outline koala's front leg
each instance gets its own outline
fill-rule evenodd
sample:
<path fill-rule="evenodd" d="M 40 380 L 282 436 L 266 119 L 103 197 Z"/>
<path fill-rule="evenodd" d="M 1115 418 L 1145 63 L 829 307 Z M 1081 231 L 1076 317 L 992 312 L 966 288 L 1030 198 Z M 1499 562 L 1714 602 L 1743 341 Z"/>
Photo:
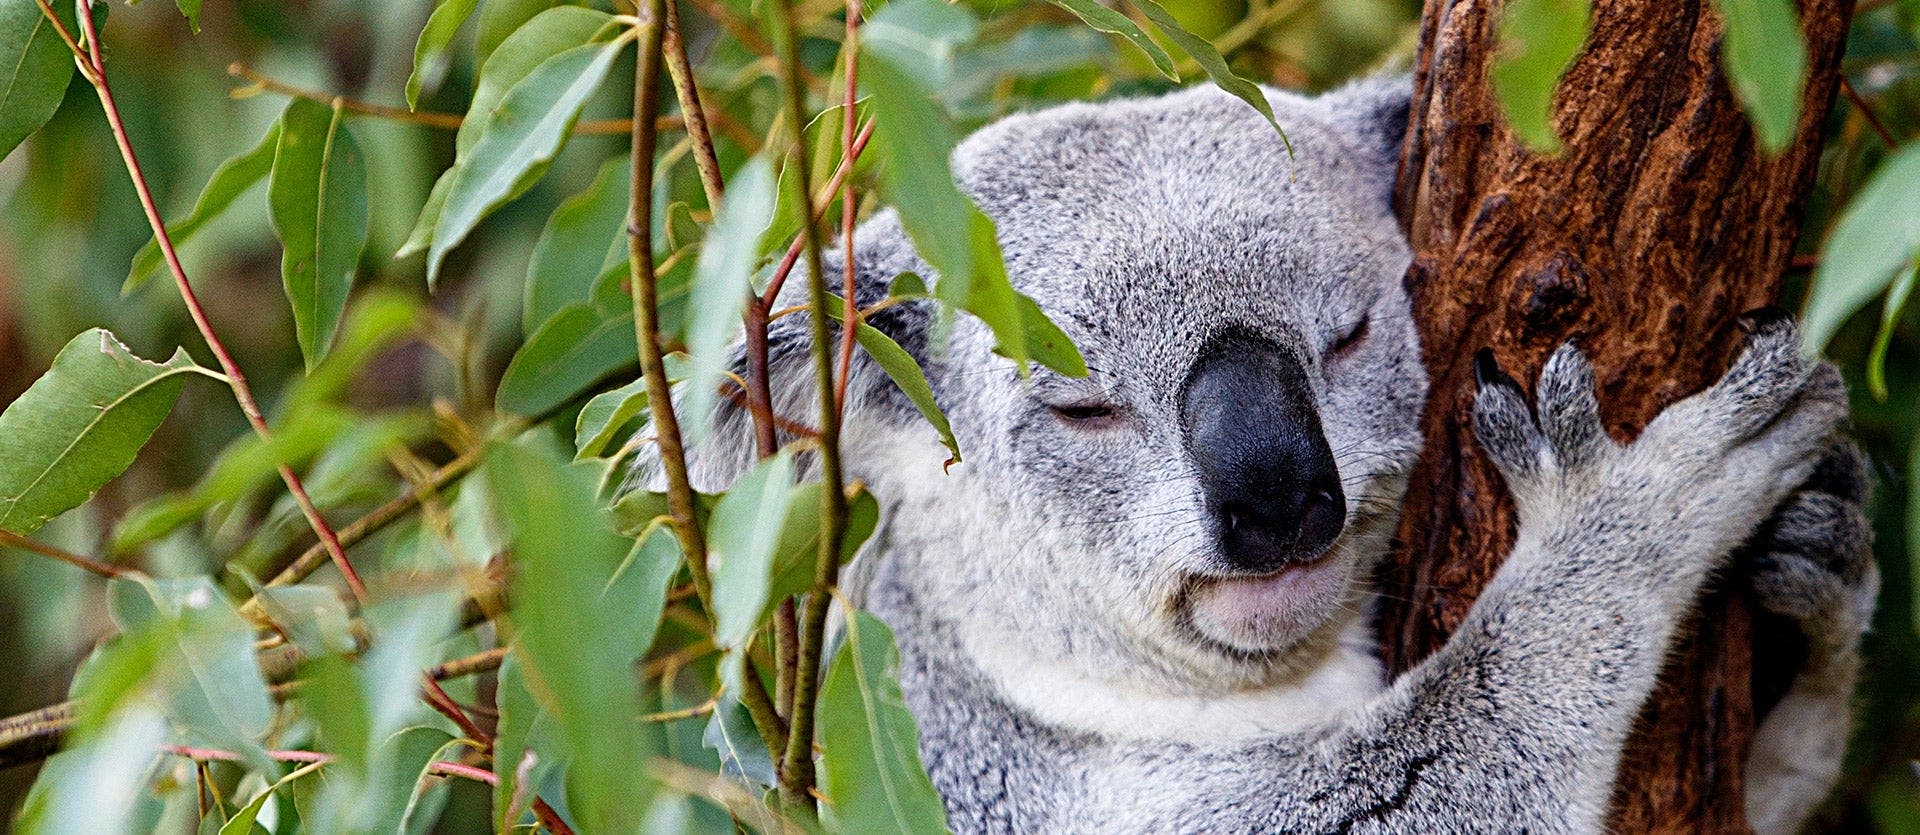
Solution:
<path fill-rule="evenodd" d="M 1826 797 L 1839 777 L 1852 720 L 1851 701 L 1860 666 L 1859 641 L 1869 625 L 1878 588 L 1878 573 L 1871 556 L 1871 530 L 1864 511 L 1867 487 L 1864 462 L 1855 444 L 1844 440 L 1832 445 L 1812 478 L 1787 499 L 1744 550 L 1748 556 L 1739 567 L 1764 608 L 1796 621 L 1807 642 L 1808 656 L 1784 697 L 1772 708 L 1756 732 L 1748 759 L 1746 814 L 1760 835 L 1799 832 L 1812 810 Z"/>
<path fill-rule="evenodd" d="M 1598 829 L 1603 823 L 1622 747 L 1676 635 L 1707 578 L 1810 475 L 1845 414 L 1844 390 L 1834 368 L 1801 358 L 1794 326 L 1783 314 L 1751 318 L 1749 343 L 1730 371 L 1711 388 L 1664 411 L 1630 446 L 1615 443 L 1601 427 L 1589 363 L 1571 346 L 1556 352 L 1543 370 L 1533 411 L 1514 382 L 1484 360 L 1475 412 L 1475 432 L 1514 495 L 1519 517 L 1517 544 L 1460 629 L 1441 651 L 1396 683 L 1377 718 L 1376 733 L 1397 736 L 1397 748 L 1428 751 L 1423 781 L 1441 777 L 1436 767 L 1464 757 L 1453 791 L 1476 798 L 1471 771 L 1504 775 L 1495 804 L 1538 818 L 1542 828 Z"/>

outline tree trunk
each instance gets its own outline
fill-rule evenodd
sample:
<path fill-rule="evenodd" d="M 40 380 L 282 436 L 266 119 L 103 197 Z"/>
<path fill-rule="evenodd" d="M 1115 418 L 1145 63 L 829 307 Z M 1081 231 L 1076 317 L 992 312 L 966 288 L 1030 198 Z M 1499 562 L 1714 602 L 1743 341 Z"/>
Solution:
<path fill-rule="evenodd" d="M 1498 32 L 1498 0 L 1428 0 L 1423 18 L 1413 112 L 1400 174 L 1399 207 L 1417 255 L 1407 277 L 1433 388 L 1423 421 L 1428 448 L 1411 481 L 1398 555 L 1386 571 L 1381 643 L 1391 669 L 1403 672 L 1440 645 L 1461 620 L 1514 541 L 1513 509 L 1497 474 L 1471 439 L 1472 355 L 1485 345 L 1528 387 L 1553 347 L 1572 338 L 1593 358 L 1606 425 L 1618 439 L 1629 440 L 1661 409 L 1718 378 L 1739 342 L 1736 315 L 1775 302 L 1819 157 L 1820 126 L 1834 94 L 1852 0 L 1802 0 L 1810 70 L 1797 139 L 1778 158 L 1764 158 L 1720 68 L 1721 25 L 1708 0 L 1596 0 L 1588 47 L 1561 81 L 1555 120 L 1565 148 L 1555 157 L 1528 153 L 1510 133 L 1486 80 Z M 1707 594 L 1693 634 L 1676 650 L 1631 742 L 1615 795 L 1614 827 L 1622 831 L 1741 831 L 1745 749 L 1770 685 L 1790 672 L 1798 657 L 1770 636 L 1757 646 L 1754 611 L 1740 593 L 1720 589 Z"/>

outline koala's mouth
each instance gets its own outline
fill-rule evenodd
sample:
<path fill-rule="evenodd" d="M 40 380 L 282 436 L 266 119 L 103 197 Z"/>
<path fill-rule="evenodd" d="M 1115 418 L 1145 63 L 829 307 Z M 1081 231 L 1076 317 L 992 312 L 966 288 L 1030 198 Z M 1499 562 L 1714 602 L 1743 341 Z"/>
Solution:
<path fill-rule="evenodd" d="M 1308 559 L 1294 560 L 1276 570 L 1262 574 L 1190 575 L 1180 595 L 1180 619 L 1197 641 L 1233 656 L 1259 656 L 1284 649 L 1325 623 L 1328 613 L 1338 608 L 1346 596 L 1349 572 L 1344 560 L 1334 558 L 1341 548 L 1329 547 Z"/>

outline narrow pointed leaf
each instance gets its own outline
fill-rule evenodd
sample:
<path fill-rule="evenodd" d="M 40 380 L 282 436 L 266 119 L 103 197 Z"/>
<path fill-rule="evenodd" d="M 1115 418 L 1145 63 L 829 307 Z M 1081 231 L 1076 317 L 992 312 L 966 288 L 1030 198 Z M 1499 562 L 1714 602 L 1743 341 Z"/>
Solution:
<path fill-rule="evenodd" d="M 59 107 L 75 69 L 74 57 L 56 29 L 45 17 L 36 0 L 0 0 L 0 159 L 4 159 L 23 141 L 47 122 Z M 50 3 L 70 31 L 77 31 L 73 3 L 57 1 Z"/>
<path fill-rule="evenodd" d="M 477 0 L 442 0 L 430 16 L 416 44 L 412 71 L 406 82 L 405 93 L 409 109 L 417 108 L 419 96 L 424 85 L 444 74 L 448 62 L 447 50 L 456 33 L 473 11 Z"/>
<path fill-rule="evenodd" d="M 1877 400 L 1885 402 L 1889 395 L 1885 372 L 1885 363 L 1895 329 L 1899 322 L 1916 283 L 1920 278 L 1920 264 L 1909 268 L 1897 278 L 1888 292 L 1884 303 L 1881 321 L 1867 361 L 1867 371 L 1869 388 Z"/>
<path fill-rule="evenodd" d="M 623 239 L 631 185 L 629 159 L 623 156 L 604 163 L 590 187 L 562 203 L 548 222 L 535 245 L 529 264 L 522 315 L 523 333 L 530 334 L 567 304 L 588 301 L 596 279 L 607 267 L 613 247 Z"/>
<path fill-rule="evenodd" d="M 617 371 L 638 362 L 636 337 L 632 313 L 607 315 L 589 303 L 578 303 L 566 306 L 530 337 L 509 363 L 496 394 L 496 404 L 501 410 L 529 417 L 540 416 L 561 405 Z"/>
<path fill-rule="evenodd" d="M 763 460 L 736 482 L 712 512 L 708 539 L 713 580 L 714 644 L 730 651 L 741 651 L 757 625 L 770 591 L 772 563 L 789 507 L 789 494 L 794 490 L 792 453 L 783 451 Z"/>
<path fill-rule="evenodd" d="M 267 177 L 272 170 L 281 126 L 276 122 L 254 148 L 221 164 L 214 172 L 189 215 L 166 226 L 170 240 L 176 247 L 183 246 L 208 222 L 219 216 L 254 185 Z M 156 240 L 151 240 L 136 253 L 122 288 L 122 295 L 129 294 L 144 285 L 161 263 L 163 257 Z"/>
<path fill-rule="evenodd" d="M 1716 0 L 1714 4 L 1726 26 L 1722 54 L 1730 84 L 1767 152 L 1776 154 L 1785 149 L 1794 137 L 1799 121 L 1802 88 L 1806 77 L 1808 54 L 1792 0 Z"/>
<path fill-rule="evenodd" d="M 1803 347 L 1810 352 L 1820 352 L 1849 317 L 1886 289 L 1900 271 L 1912 265 L 1920 253 L 1920 213 L 1913 210 L 1920 205 L 1920 142 L 1910 142 L 1881 163 L 1870 181 L 1850 202 L 1821 251 L 1821 260 L 1809 292 L 1802 331 Z"/>
<path fill-rule="evenodd" d="M 945 809 L 919 758 L 917 725 L 907 707 L 898 680 L 899 659 L 893 636 L 885 624 L 866 612 L 854 611 L 846 621 L 845 641 L 830 670 L 821 695 L 819 740 L 824 753 L 825 781 L 834 818 L 845 831 L 945 832 Z"/>
<path fill-rule="evenodd" d="M 604 451 L 619 429 L 646 414 L 649 409 L 645 380 L 644 376 L 612 391 L 605 392 L 590 399 L 577 416 L 575 430 L 577 459 L 598 456 Z M 685 354 L 675 352 L 664 357 L 668 381 L 673 384 L 687 378 L 688 362 Z"/>
<path fill-rule="evenodd" d="M 366 174 L 360 148 L 343 122 L 344 111 L 296 98 L 283 114 L 269 191 L 269 205 L 275 229 L 283 242 L 282 279 L 292 309 L 298 338 L 309 372 L 327 353 L 344 312 L 367 236 L 368 209 Z"/>
<path fill-rule="evenodd" d="M 1590 0 L 1515 0 L 1505 6 L 1500 23 L 1500 54 L 1490 71 L 1491 83 L 1504 108 L 1512 130 L 1528 146 L 1540 152 L 1556 152 L 1561 146 L 1552 124 L 1552 103 L 1560 78 L 1578 54 L 1586 38 L 1589 24 Z"/>
<path fill-rule="evenodd" d="M 855 332 L 855 339 L 909 399 L 915 407 L 936 431 L 942 444 L 947 447 L 952 456 L 951 463 L 959 463 L 963 458 L 949 422 L 937 402 L 923 370 L 911 354 L 883 332 L 861 321 Z M 832 307 L 831 312 L 836 320 L 843 319 L 843 309 Z"/>
<path fill-rule="evenodd" d="M 189 23 L 191 30 L 196 34 L 200 32 L 199 16 L 203 0 L 176 0 L 176 6 Z"/>
<path fill-rule="evenodd" d="M 1124 37 L 1149 58 L 1160 73 L 1174 82 L 1180 80 L 1169 55 L 1132 21 L 1123 14 L 1094 0 L 1050 0 L 1057 6 L 1074 14 L 1089 26 L 1099 31 Z"/>
<path fill-rule="evenodd" d="M 752 289 L 752 279 L 757 260 L 756 243 L 774 214 L 775 184 L 772 166 L 764 158 L 756 157 L 731 176 L 727 194 L 696 263 L 689 307 L 682 334 L 692 361 L 681 414 L 690 444 L 699 442 L 711 426 L 710 411 L 730 358 L 728 344 L 739 329 L 741 312 Z"/>
<path fill-rule="evenodd" d="M 182 386 L 182 374 L 199 369 L 182 349 L 165 363 L 142 361 L 106 330 L 93 329 L 74 337 L 54 359 L 51 369 L 0 414 L 0 529 L 23 535 L 31 533 L 49 519 L 86 501 L 94 492 L 125 469 L 171 409 Z"/>
<path fill-rule="evenodd" d="M 592 44 L 576 47 L 544 61 L 508 92 L 470 153 L 460 162 L 436 224 L 428 253 L 428 283 L 433 284 L 447 253 L 464 239 L 486 215 L 520 194 L 539 179 L 560 149 L 590 95 L 597 89 L 620 52 L 620 43 L 604 45 Z"/>
<path fill-rule="evenodd" d="M 1139 9 L 1177 46 L 1196 61 L 1217 87 L 1241 99 L 1265 117 L 1285 142 L 1286 132 L 1278 123 L 1264 92 L 1253 82 L 1236 74 L 1216 48 L 1206 39 L 1188 32 L 1157 0 L 1135 0 Z"/>

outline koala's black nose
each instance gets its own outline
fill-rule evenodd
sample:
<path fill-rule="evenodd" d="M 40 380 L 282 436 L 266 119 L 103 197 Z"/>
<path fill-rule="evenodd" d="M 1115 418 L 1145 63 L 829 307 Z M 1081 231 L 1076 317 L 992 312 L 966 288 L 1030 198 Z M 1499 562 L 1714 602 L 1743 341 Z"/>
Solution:
<path fill-rule="evenodd" d="M 1246 336 L 1225 336 L 1208 345 L 1190 373 L 1182 392 L 1181 409 L 1188 449 L 1199 470 L 1225 562 L 1236 570 L 1264 573 L 1319 556 L 1343 529 L 1346 509 L 1340 479 L 1319 418 L 1305 369 L 1292 355 L 1272 343 Z"/>

